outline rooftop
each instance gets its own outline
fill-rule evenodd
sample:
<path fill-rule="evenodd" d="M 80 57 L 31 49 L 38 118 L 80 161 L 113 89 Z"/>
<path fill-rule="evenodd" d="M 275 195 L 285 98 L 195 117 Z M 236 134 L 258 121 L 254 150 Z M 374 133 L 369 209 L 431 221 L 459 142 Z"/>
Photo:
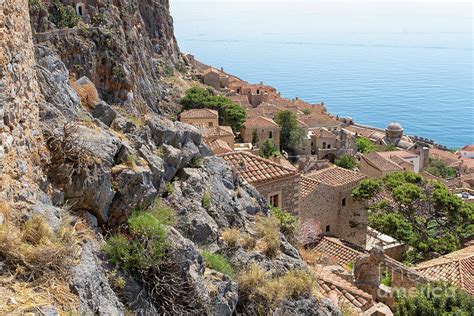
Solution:
<path fill-rule="evenodd" d="M 417 155 L 413 153 L 403 150 L 397 150 L 393 151 L 379 152 L 380 155 L 387 158 L 396 157 L 403 158 L 401 159 L 416 158 L 417 156 Z"/>
<path fill-rule="evenodd" d="M 248 128 L 279 128 L 279 125 L 276 123 L 271 119 L 263 116 L 258 116 L 260 117 L 251 118 L 247 119 L 245 123 L 245 127 Z"/>
<path fill-rule="evenodd" d="M 403 130 L 402 126 L 398 123 L 397 122 L 393 122 L 391 123 L 387 126 L 387 130 L 394 131 L 403 131 Z"/>
<path fill-rule="evenodd" d="M 474 144 L 469 144 L 471 145 L 467 145 L 461 148 L 461 150 L 466 151 L 474 151 Z"/>
<path fill-rule="evenodd" d="M 317 282 L 324 295 L 332 299 L 336 299 L 339 306 L 348 306 L 350 310 L 359 313 L 369 309 L 374 303 L 371 295 L 361 290 L 351 283 L 343 279 L 337 275 L 320 267 L 316 267 L 319 276 Z"/>
<path fill-rule="evenodd" d="M 457 161 L 459 160 L 459 156 L 449 151 L 437 149 L 435 148 L 430 148 L 429 152 L 429 156 L 436 159 L 439 159 L 444 160 L 442 159 L 453 161 L 451 162 Z"/>
<path fill-rule="evenodd" d="M 336 167 L 332 167 L 316 171 L 306 174 L 306 176 L 320 183 L 336 187 L 354 183 L 366 178 L 366 176 L 360 173 L 346 169 L 334 166 Z"/>
<path fill-rule="evenodd" d="M 181 118 L 218 118 L 218 112 L 214 110 L 213 110 L 205 108 L 201 109 L 193 109 L 182 112 L 180 115 Z"/>
<path fill-rule="evenodd" d="M 337 136 L 331 132 L 326 129 L 327 128 L 321 128 L 313 130 L 311 132 L 315 137 L 320 138 L 337 138 Z"/>
<path fill-rule="evenodd" d="M 386 157 L 382 155 L 378 152 L 371 152 L 373 153 L 366 154 L 362 156 L 362 159 L 368 163 L 366 164 L 368 164 L 374 168 L 383 172 L 388 171 L 403 171 L 403 168 L 401 167 L 389 158 Z"/>
<path fill-rule="evenodd" d="M 348 265 L 349 263 L 353 263 L 357 257 L 364 253 L 363 249 L 358 250 L 354 249 L 356 246 L 346 242 L 340 239 L 331 237 L 324 236 L 317 245 L 314 249 L 318 251 L 328 259 L 344 267 Z"/>
<path fill-rule="evenodd" d="M 244 180 L 249 183 L 255 185 L 294 176 L 298 174 L 297 170 L 283 166 L 270 160 L 260 157 L 245 151 L 233 151 L 219 156 L 223 158 L 235 168 L 241 175 Z"/>
<path fill-rule="evenodd" d="M 203 134 L 203 138 L 207 139 L 210 138 L 215 137 L 230 136 L 234 136 L 234 134 L 231 127 L 229 126 L 214 126 L 216 127 L 211 127 L 205 128 Z"/>
<path fill-rule="evenodd" d="M 221 151 L 229 152 L 234 150 L 224 141 L 219 139 L 217 139 L 209 143 L 209 145 L 210 149 L 214 152 L 217 151 Z"/>
<path fill-rule="evenodd" d="M 474 244 L 465 248 L 431 260 L 419 264 L 414 268 L 428 278 L 432 280 L 439 280 L 448 281 L 474 295 Z"/>

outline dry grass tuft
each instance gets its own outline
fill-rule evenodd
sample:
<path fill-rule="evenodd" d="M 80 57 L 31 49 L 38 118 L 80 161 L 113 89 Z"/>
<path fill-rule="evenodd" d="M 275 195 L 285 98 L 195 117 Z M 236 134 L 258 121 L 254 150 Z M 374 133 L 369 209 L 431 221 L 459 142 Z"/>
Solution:
<path fill-rule="evenodd" d="M 299 250 L 299 252 L 302 258 L 308 265 L 312 266 L 317 265 L 321 257 L 321 253 L 318 251 L 311 249 L 306 249 L 302 247 Z"/>
<path fill-rule="evenodd" d="M 21 313 L 40 306 L 53 304 L 64 311 L 75 311 L 78 301 L 77 296 L 71 293 L 68 285 L 69 269 L 75 262 L 78 252 L 77 239 L 74 228 L 65 222 L 55 234 L 44 218 L 34 215 L 30 220 L 26 221 L 20 229 L 10 223 L 0 226 L 0 259 L 4 265 L 0 279 L 0 314 L 7 313 Z M 18 304 L 8 304 L 8 301 L 3 300 L 4 297 L 14 297 Z M 5 289 L 3 294 L 1 289 Z"/>
<path fill-rule="evenodd" d="M 277 219 L 271 216 L 267 217 L 257 217 L 256 229 L 257 235 L 263 242 L 263 252 L 269 256 L 274 256 L 278 253 L 280 246 L 280 227 L 279 223 Z"/>
<path fill-rule="evenodd" d="M 235 248 L 239 246 L 240 244 L 241 235 L 239 230 L 234 228 L 229 228 L 222 231 L 221 236 L 222 240 L 226 243 L 227 246 L 231 248 Z"/>
<path fill-rule="evenodd" d="M 305 271 L 290 270 L 285 274 L 278 277 L 270 278 L 269 274 L 262 269 L 258 264 L 254 263 L 247 270 L 241 271 L 238 277 L 239 293 L 243 305 L 250 306 L 259 306 L 265 309 L 271 309 L 275 307 L 283 301 L 287 299 L 297 299 L 304 296 L 312 295 L 316 287 L 316 277 L 311 272 Z M 249 309 L 248 313 L 253 313 Z"/>
<path fill-rule="evenodd" d="M 244 249 L 248 250 L 252 250 L 254 249 L 256 245 L 256 241 L 255 237 L 247 233 L 243 233 L 245 234 L 242 234 L 240 239 L 240 243 Z"/>
<path fill-rule="evenodd" d="M 10 208 L 7 202 L 2 199 L 0 199 L 0 212 L 3 216 L 5 223 L 8 220 L 10 211 Z"/>

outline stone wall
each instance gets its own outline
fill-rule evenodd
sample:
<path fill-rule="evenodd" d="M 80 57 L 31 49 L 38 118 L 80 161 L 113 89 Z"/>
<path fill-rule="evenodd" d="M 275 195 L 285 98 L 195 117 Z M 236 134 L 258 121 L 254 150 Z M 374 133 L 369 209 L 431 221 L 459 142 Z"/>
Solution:
<path fill-rule="evenodd" d="M 307 196 L 300 203 L 300 216 L 303 220 L 308 219 L 316 219 L 320 224 L 323 233 L 341 238 L 365 248 L 366 241 L 367 221 L 367 210 L 361 205 L 352 199 L 351 195 L 352 187 L 343 187 L 339 188 L 320 184 Z M 341 205 L 344 198 L 345 200 L 345 206 Z"/>
<path fill-rule="evenodd" d="M 260 185 L 255 186 L 258 192 L 268 201 L 271 195 L 279 194 L 279 206 L 284 210 L 297 214 L 299 211 L 299 187 L 300 177 L 301 176 L 297 175 L 290 178 L 285 178 L 280 180 L 274 181 Z"/>
<path fill-rule="evenodd" d="M 30 185 L 34 179 L 42 174 L 36 170 L 38 164 L 31 163 L 40 159 L 38 147 L 42 142 L 39 129 L 38 104 L 42 99 L 36 79 L 34 52 L 28 10 L 28 2 L 24 0 L 0 0 L 0 145 L 0 159 L 2 194 L 4 199 L 11 200 L 20 200 L 27 201 L 34 198 Z"/>
<path fill-rule="evenodd" d="M 277 127 L 274 128 L 246 128 L 242 129 L 241 133 L 243 138 L 244 143 L 252 143 L 253 135 L 253 131 L 256 130 L 257 132 L 259 142 L 254 146 L 260 148 L 264 141 L 268 139 L 278 150 L 280 147 L 280 129 Z M 269 138 L 270 132 L 272 132 L 272 138 Z"/>

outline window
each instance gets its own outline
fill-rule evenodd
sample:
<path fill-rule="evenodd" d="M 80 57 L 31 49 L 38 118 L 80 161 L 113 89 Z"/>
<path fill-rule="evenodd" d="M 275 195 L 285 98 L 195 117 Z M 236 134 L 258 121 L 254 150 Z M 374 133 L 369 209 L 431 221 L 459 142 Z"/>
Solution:
<path fill-rule="evenodd" d="M 327 147 L 329 149 L 331 149 L 331 145 L 329 143 Z"/>
<path fill-rule="evenodd" d="M 273 138 L 273 131 L 269 131 L 269 139 Z"/>
<path fill-rule="evenodd" d="M 326 232 L 330 232 L 330 225 L 327 225 L 326 228 Z"/>
<path fill-rule="evenodd" d="M 260 90 L 258 89 L 257 88 L 256 94 L 260 94 Z"/>
<path fill-rule="evenodd" d="M 270 199 L 270 205 L 275 207 L 279 207 L 279 195 L 277 194 L 273 195 L 271 195 L 269 201 Z"/>
<path fill-rule="evenodd" d="M 323 149 L 326 149 L 326 142 L 323 142 Z"/>
<path fill-rule="evenodd" d="M 208 126 L 211 127 L 213 127 L 213 122 L 208 122 Z"/>
<path fill-rule="evenodd" d="M 346 198 L 343 198 L 342 201 L 342 206 L 346 206 Z"/>
<path fill-rule="evenodd" d="M 237 93 L 240 94 L 240 90 L 241 89 L 237 88 Z"/>

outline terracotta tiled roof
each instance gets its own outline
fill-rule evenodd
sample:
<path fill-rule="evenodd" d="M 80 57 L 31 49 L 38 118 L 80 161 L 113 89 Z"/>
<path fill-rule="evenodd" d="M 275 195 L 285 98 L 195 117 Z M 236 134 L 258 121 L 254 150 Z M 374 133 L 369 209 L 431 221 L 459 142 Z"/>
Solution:
<path fill-rule="evenodd" d="M 233 147 L 232 149 L 225 141 L 218 139 L 215 140 L 209 143 L 209 146 L 213 152 L 219 151 L 220 152 L 229 152 L 233 151 Z"/>
<path fill-rule="evenodd" d="M 467 145 L 461 148 L 461 150 L 466 151 L 474 151 L 474 144 L 469 144 L 471 145 Z"/>
<path fill-rule="evenodd" d="M 211 67 L 209 68 L 208 68 L 205 70 L 204 70 L 203 74 L 205 75 L 212 72 L 213 73 L 221 74 L 221 72 L 216 69 L 215 69 Z"/>
<path fill-rule="evenodd" d="M 474 295 L 474 245 L 462 249 L 429 261 L 421 263 L 414 268 L 428 278 L 432 280 L 439 280 L 448 281 Z"/>
<path fill-rule="evenodd" d="M 312 133 L 316 136 L 314 137 L 321 138 L 337 138 L 337 136 L 331 132 L 329 131 L 325 128 L 320 128 L 312 131 Z"/>
<path fill-rule="evenodd" d="M 431 148 L 429 151 L 429 156 L 435 159 L 437 159 L 445 161 L 449 161 L 454 162 L 459 160 L 459 156 L 455 154 L 448 151 L 438 149 L 434 148 Z"/>
<path fill-rule="evenodd" d="M 300 198 L 304 198 L 310 194 L 320 183 L 317 181 L 311 178 L 304 175 L 301 176 L 300 187 Z"/>
<path fill-rule="evenodd" d="M 218 116 L 218 112 L 214 110 L 204 108 L 202 109 L 193 109 L 182 112 L 180 115 L 181 118 L 217 118 Z"/>
<path fill-rule="evenodd" d="M 370 308 L 374 303 L 371 295 L 361 290 L 354 285 L 335 274 L 323 269 L 319 275 L 317 282 L 324 295 L 330 298 L 330 299 L 336 296 L 339 306 L 345 305 L 349 304 L 351 311 L 356 312 L 363 312 Z"/>
<path fill-rule="evenodd" d="M 370 165 L 376 169 L 382 171 L 403 171 L 403 168 L 391 160 L 381 155 L 380 153 L 376 152 L 371 152 L 373 153 L 366 154 L 362 156 L 362 159 L 368 163 Z"/>
<path fill-rule="evenodd" d="M 209 127 L 204 130 L 203 136 L 206 140 L 207 139 L 214 137 L 233 136 L 234 136 L 234 134 L 231 127 L 229 126 L 216 126 L 214 127 Z"/>
<path fill-rule="evenodd" d="M 246 120 L 245 124 L 245 128 L 250 128 L 248 129 L 255 128 L 279 128 L 279 125 L 276 123 L 271 119 L 263 116 L 258 116 L 260 117 L 251 118 Z"/>
<path fill-rule="evenodd" d="M 374 131 L 366 128 L 359 127 L 359 126 L 350 125 L 343 128 L 359 136 L 366 137 L 368 138 Z"/>
<path fill-rule="evenodd" d="M 240 173 L 244 180 L 251 184 L 256 185 L 271 181 L 294 176 L 298 174 L 297 170 L 285 167 L 272 161 L 244 151 L 235 151 L 221 155 L 219 155 L 228 162 Z"/>
<path fill-rule="evenodd" d="M 324 112 L 313 111 L 311 114 L 307 115 L 299 116 L 299 119 L 303 122 L 310 128 L 320 127 L 333 126 L 340 125 L 340 122 L 335 118 L 331 116 Z"/>
<path fill-rule="evenodd" d="M 364 249 L 360 249 L 360 251 L 356 250 L 357 246 L 347 243 L 342 240 L 337 238 L 330 237 L 324 236 L 320 241 L 314 249 L 318 251 L 323 255 L 332 258 L 338 264 L 342 266 L 346 266 L 350 263 L 353 263 L 357 257 L 364 253 Z M 353 247 L 349 247 L 350 244 Z"/>
<path fill-rule="evenodd" d="M 379 152 L 380 155 L 386 158 L 397 157 L 404 159 L 417 157 L 417 155 L 413 153 L 403 150 L 395 150 L 397 151 L 393 151 Z"/>
<path fill-rule="evenodd" d="M 306 176 L 323 184 L 336 187 L 345 185 L 357 182 L 367 177 L 367 176 L 357 172 L 338 167 L 332 167 L 312 172 L 306 175 Z"/>

